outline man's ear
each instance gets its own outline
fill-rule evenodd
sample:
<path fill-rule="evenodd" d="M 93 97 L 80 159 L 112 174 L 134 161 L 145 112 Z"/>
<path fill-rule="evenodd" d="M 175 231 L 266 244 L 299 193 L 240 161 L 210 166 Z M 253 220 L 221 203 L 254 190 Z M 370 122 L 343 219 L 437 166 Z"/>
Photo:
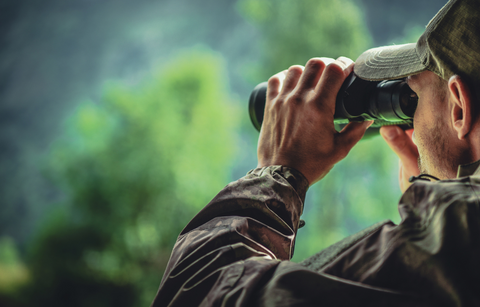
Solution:
<path fill-rule="evenodd" d="M 457 75 L 453 75 L 449 80 L 448 85 L 450 96 L 450 103 L 454 105 L 451 106 L 451 118 L 453 126 L 457 133 L 460 140 L 466 139 L 464 138 L 470 132 L 472 128 L 473 118 L 473 98 L 470 89 L 465 81 L 461 79 L 461 77 Z"/>

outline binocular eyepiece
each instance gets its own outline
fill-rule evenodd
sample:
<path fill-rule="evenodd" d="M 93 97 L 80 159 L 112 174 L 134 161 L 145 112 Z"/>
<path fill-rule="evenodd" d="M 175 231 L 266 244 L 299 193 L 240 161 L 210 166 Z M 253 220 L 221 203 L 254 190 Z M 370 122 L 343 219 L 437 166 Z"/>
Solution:
<path fill-rule="evenodd" d="M 347 124 L 352 121 L 356 121 L 375 120 L 371 127 L 376 133 L 381 126 L 388 125 L 398 125 L 404 129 L 408 129 L 413 127 L 413 116 L 417 107 L 418 97 L 410 88 L 404 80 L 369 81 L 359 78 L 352 72 L 344 82 L 337 96 L 334 118 L 334 122 L 338 130 Z M 263 120 L 266 98 L 267 82 L 263 82 L 256 86 L 250 95 L 249 104 L 249 112 L 251 120 L 256 129 L 260 131 Z"/>

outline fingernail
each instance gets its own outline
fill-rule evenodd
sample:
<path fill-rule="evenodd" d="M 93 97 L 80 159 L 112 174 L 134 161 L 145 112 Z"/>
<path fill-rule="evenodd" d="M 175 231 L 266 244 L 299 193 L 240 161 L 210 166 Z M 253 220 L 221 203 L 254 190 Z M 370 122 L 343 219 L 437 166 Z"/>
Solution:
<path fill-rule="evenodd" d="M 397 127 L 394 127 L 386 129 L 386 132 L 384 129 L 382 135 L 388 140 L 392 140 L 398 136 L 399 134 L 398 129 Z"/>

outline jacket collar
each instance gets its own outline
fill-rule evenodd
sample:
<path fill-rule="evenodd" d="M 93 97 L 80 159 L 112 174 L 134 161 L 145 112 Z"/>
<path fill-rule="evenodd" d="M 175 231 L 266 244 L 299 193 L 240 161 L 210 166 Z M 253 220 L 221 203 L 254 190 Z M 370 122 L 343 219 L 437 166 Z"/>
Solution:
<path fill-rule="evenodd" d="M 468 176 L 480 175 L 480 160 L 474 162 L 469 164 L 461 165 L 458 167 L 457 178 Z"/>

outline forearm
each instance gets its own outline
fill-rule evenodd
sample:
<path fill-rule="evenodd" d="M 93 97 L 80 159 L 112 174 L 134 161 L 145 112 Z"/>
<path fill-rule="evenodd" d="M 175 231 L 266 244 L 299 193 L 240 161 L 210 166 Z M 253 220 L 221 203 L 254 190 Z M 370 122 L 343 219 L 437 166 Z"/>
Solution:
<path fill-rule="evenodd" d="M 251 171 L 247 176 L 226 186 L 185 228 L 180 235 L 174 248 L 161 285 L 156 301 L 171 301 L 175 294 L 186 288 L 197 287 L 199 291 L 192 291 L 195 295 L 206 294 L 212 287 L 219 277 L 211 275 L 223 271 L 230 265 L 240 260 L 246 260 L 253 257 L 258 257 L 268 260 L 287 260 L 292 258 L 295 238 L 306 192 L 309 183 L 298 171 L 278 166 L 272 166 Z"/>

